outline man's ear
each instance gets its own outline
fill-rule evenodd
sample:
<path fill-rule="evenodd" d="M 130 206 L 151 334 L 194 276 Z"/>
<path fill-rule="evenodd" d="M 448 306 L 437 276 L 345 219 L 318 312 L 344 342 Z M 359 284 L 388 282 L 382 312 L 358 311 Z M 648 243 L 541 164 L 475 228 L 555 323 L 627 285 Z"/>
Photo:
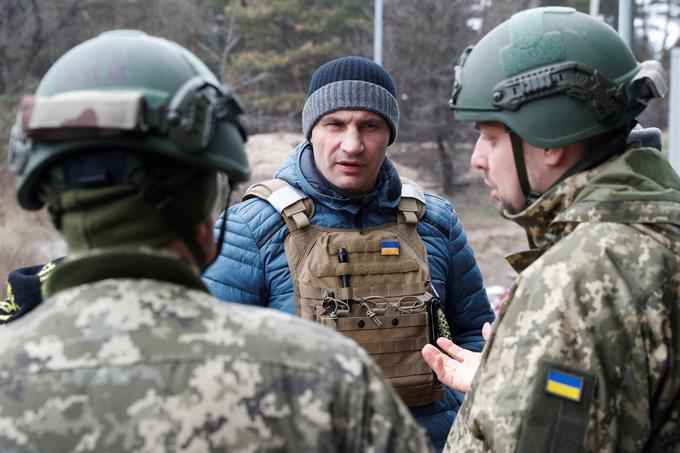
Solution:
<path fill-rule="evenodd" d="M 555 167 L 559 166 L 563 163 L 566 158 L 567 148 L 565 147 L 557 147 L 553 148 L 544 148 L 542 154 L 544 162 L 547 166 L 551 167 Z"/>

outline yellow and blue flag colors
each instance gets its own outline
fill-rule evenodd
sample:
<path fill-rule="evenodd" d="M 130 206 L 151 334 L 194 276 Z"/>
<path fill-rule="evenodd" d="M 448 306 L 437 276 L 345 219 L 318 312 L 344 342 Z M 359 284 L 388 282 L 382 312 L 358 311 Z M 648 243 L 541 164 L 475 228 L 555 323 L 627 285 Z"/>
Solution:
<path fill-rule="evenodd" d="M 390 255 L 399 255 L 399 242 L 397 241 L 381 241 L 381 255 L 385 256 Z"/>
<path fill-rule="evenodd" d="M 546 391 L 551 394 L 574 401 L 580 402 L 583 389 L 584 378 L 571 374 L 552 369 L 548 371 L 547 380 Z"/>

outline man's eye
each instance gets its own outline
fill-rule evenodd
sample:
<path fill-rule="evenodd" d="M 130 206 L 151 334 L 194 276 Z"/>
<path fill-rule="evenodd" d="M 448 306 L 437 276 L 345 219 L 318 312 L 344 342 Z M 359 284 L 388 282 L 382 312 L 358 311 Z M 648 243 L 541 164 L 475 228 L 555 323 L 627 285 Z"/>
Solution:
<path fill-rule="evenodd" d="M 481 135 L 482 140 L 483 140 L 491 145 L 495 145 L 496 141 L 497 140 L 493 137 L 488 136 L 484 135 Z"/>

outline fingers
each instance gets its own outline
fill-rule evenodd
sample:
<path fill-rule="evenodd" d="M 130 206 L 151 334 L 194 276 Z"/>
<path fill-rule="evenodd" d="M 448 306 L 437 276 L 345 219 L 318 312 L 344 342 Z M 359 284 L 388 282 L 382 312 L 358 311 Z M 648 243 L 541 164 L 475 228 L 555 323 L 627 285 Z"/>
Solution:
<path fill-rule="evenodd" d="M 462 361 L 465 359 L 467 351 L 449 340 L 445 338 L 437 338 L 437 344 L 453 358 L 458 361 Z"/>
<path fill-rule="evenodd" d="M 445 350 L 451 347 L 454 343 L 450 340 L 446 338 L 442 337 L 441 337 L 437 339 L 437 344 L 444 350 Z"/>
<path fill-rule="evenodd" d="M 441 356 L 442 354 L 437 348 L 431 345 L 427 344 L 422 348 L 421 352 L 425 361 L 433 370 L 439 376 L 445 372 L 444 367 L 444 363 Z"/>
<path fill-rule="evenodd" d="M 482 330 L 482 335 L 485 342 L 489 340 L 491 333 L 491 324 L 487 322 L 484 323 Z"/>

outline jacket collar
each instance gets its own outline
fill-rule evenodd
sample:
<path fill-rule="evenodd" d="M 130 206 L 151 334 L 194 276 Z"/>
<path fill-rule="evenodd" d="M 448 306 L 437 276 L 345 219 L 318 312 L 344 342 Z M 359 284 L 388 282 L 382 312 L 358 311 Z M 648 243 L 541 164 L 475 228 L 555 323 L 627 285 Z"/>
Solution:
<path fill-rule="evenodd" d="M 174 253 L 145 248 L 131 249 L 122 248 L 97 250 L 78 255 L 70 256 L 56 267 L 44 284 L 42 289 L 44 298 L 48 298 L 60 291 L 81 285 L 114 278 L 149 279 L 173 283 L 208 292 L 201 279 L 200 273 L 196 267 L 191 265 Z"/>
<path fill-rule="evenodd" d="M 379 172 L 378 183 L 374 191 L 366 194 L 357 195 L 345 193 L 328 182 L 319 172 L 314 161 L 312 145 L 309 141 L 305 140 L 297 146 L 284 162 L 274 177 L 285 180 L 292 185 L 297 187 L 319 202 L 334 210 L 342 210 L 355 214 L 365 207 L 370 206 L 385 208 L 396 208 L 400 200 L 401 188 L 401 182 L 396 169 L 387 156 L 384 161 Z"/>
<path fill-rule="evenodd" d="M 680 179 L 655 149 L 632 147 L 597 167 L 569 177 L 548 191 L 524 210 L 516 214 L 503 213 L 504 217 L 517 223 L 526 230 L 531 249 L 506 257 L 514 269 L 520 272 L 539 257 L 545 251 L 562 237 L 572 232 L 579 223 L 590 222 L 649 223 L 668 222 L 680 225 Z"/>

